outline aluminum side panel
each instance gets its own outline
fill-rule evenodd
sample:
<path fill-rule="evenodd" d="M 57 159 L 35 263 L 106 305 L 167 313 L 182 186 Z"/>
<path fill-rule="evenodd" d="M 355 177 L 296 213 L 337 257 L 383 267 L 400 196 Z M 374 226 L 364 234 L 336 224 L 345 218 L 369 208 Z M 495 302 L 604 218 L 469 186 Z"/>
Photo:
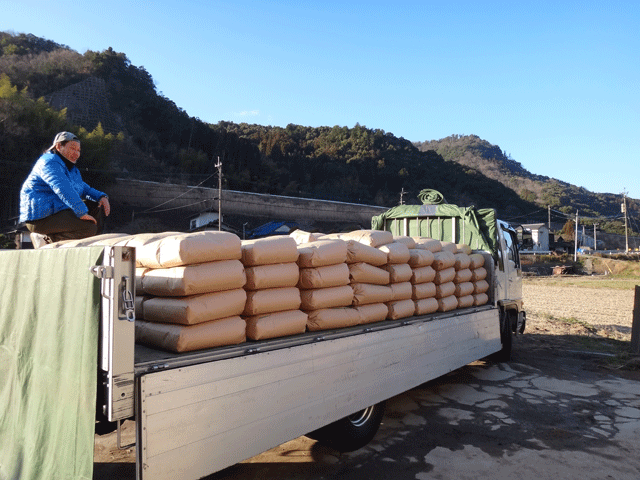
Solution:
<path fill-rule="evenodd" d="M 139 380 L 139 476 L 143 479 L 197 479 L 236 463 L 357 411 L 403 392 L 501 349 L 497 309 L 490 309 L 396 328 L 180 368 L 143 375 Z"/>

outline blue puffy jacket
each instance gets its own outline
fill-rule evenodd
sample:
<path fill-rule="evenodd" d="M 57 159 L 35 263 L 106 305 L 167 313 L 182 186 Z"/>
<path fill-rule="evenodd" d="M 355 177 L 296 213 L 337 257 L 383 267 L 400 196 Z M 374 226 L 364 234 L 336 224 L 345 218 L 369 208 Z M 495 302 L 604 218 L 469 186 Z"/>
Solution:
<path fill-rule="evenodd" d="M 20 222 L 28 222 L 44 218 L 66 209 L 71 209 L 79 218 L 88 213 L 88 209 L 82 199 L 97 201 L 106 194 L 91 187 L 84 182 L 77 167 L 68 169 L 63 159 L 56 153 L 45 153 L 37 161 L 22 187 L 20 194 Z"/>

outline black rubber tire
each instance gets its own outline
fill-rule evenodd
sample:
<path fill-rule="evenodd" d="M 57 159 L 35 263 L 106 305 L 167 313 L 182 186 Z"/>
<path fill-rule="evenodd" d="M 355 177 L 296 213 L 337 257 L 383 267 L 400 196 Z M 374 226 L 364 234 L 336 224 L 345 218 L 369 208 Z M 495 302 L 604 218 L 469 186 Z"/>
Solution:
<path fill-rule="evenodd" d="M 357 450 L 368 444 L 373 438 L 378 430 L 384 415 L 385 407 L 385 402 L 381 402 L 328 425 L 306 435 L 306 436 L 315 440 L 326 446 L 341 452 L 349 452 Z"/>
<path fill-rule="evenodd" d="M 511 323 L 511 318 L 509 312 L 501 312 L 500 329 L 500 333 L 502 346 L 501 350 L 490 356 L 491 360 L 499 363 L 508 362 L 511 360 L 513 341 L 513 335 Z"/>

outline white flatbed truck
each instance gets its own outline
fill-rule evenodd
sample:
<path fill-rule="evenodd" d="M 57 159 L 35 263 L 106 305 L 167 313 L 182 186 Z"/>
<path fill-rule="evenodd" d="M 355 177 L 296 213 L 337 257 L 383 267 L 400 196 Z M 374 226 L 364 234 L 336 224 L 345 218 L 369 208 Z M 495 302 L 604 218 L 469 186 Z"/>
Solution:
<path fill-rule="evenodd" d="M 188 353 L 174 354 L 135 344 L 133 303 L 135 267 L 135 251 L 129 247 L 83 247 L 104 250 L 99 264 L 66 265 L 63 272 L 89 276 L 99 284 L 101 300 L 98 351 L 99 391 L 97 402 L 100 416 L 118 425 L 118 444 L 121 420 L 134 418 L 136 426 L 136 475 L 138 479 L 198 479 L 305 434 L 339 450 L 348 451 L 364 446 L 375 434 L 382 418 L 383 401 L 479 359 L 495 354 L 509 357 L 512 342 L 504 340 L 504 308 L 498 304 L 497 285 L 501 282 L 490 253 L 486 254 L 489 285 L 489 305 L 321 332 L 309 332 L 294 336 Z M 20 281 L 31 282 L 29 263 L 45 259 L 55 263 L 65 249 L 10 252 L 22 258 L 12 264 L 21 265 Z M 66 282 L 65 278 L 50 278 L 51 282 Z M 46 314 L 32 321 L 47 322 Z M 3 281 L 10 279 L 5 269 Z"/>

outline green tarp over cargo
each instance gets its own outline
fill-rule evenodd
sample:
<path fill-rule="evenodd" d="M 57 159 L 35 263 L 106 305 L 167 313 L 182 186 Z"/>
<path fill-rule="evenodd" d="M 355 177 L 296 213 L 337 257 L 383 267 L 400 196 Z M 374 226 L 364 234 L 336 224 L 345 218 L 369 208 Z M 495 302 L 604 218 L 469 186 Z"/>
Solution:
<path fill-rule="evenodd" d="M 0 478 L 28 480 L 77 479 L 92 479 L 93 472 L 98 331 L 100 297 L 99 282 L 90 271 L 90 267 L 101 263 L 103 247 L 0 251 Z"/>
<path fill-rule="evenodd" d="M 394 207 L 380 215 L 372 218 L 372 229 L 390 231 L 395 235 L 420 236 L 434 238 L 444 241 L 468 244 L 473 250 L 484 250 L 491 253 L 496 260 L 498 252 L 496 214 L 493 209 L 477 209 L 473 207 L 460 207 L 449 204 L 430 205 L 402 205 Z"/>

